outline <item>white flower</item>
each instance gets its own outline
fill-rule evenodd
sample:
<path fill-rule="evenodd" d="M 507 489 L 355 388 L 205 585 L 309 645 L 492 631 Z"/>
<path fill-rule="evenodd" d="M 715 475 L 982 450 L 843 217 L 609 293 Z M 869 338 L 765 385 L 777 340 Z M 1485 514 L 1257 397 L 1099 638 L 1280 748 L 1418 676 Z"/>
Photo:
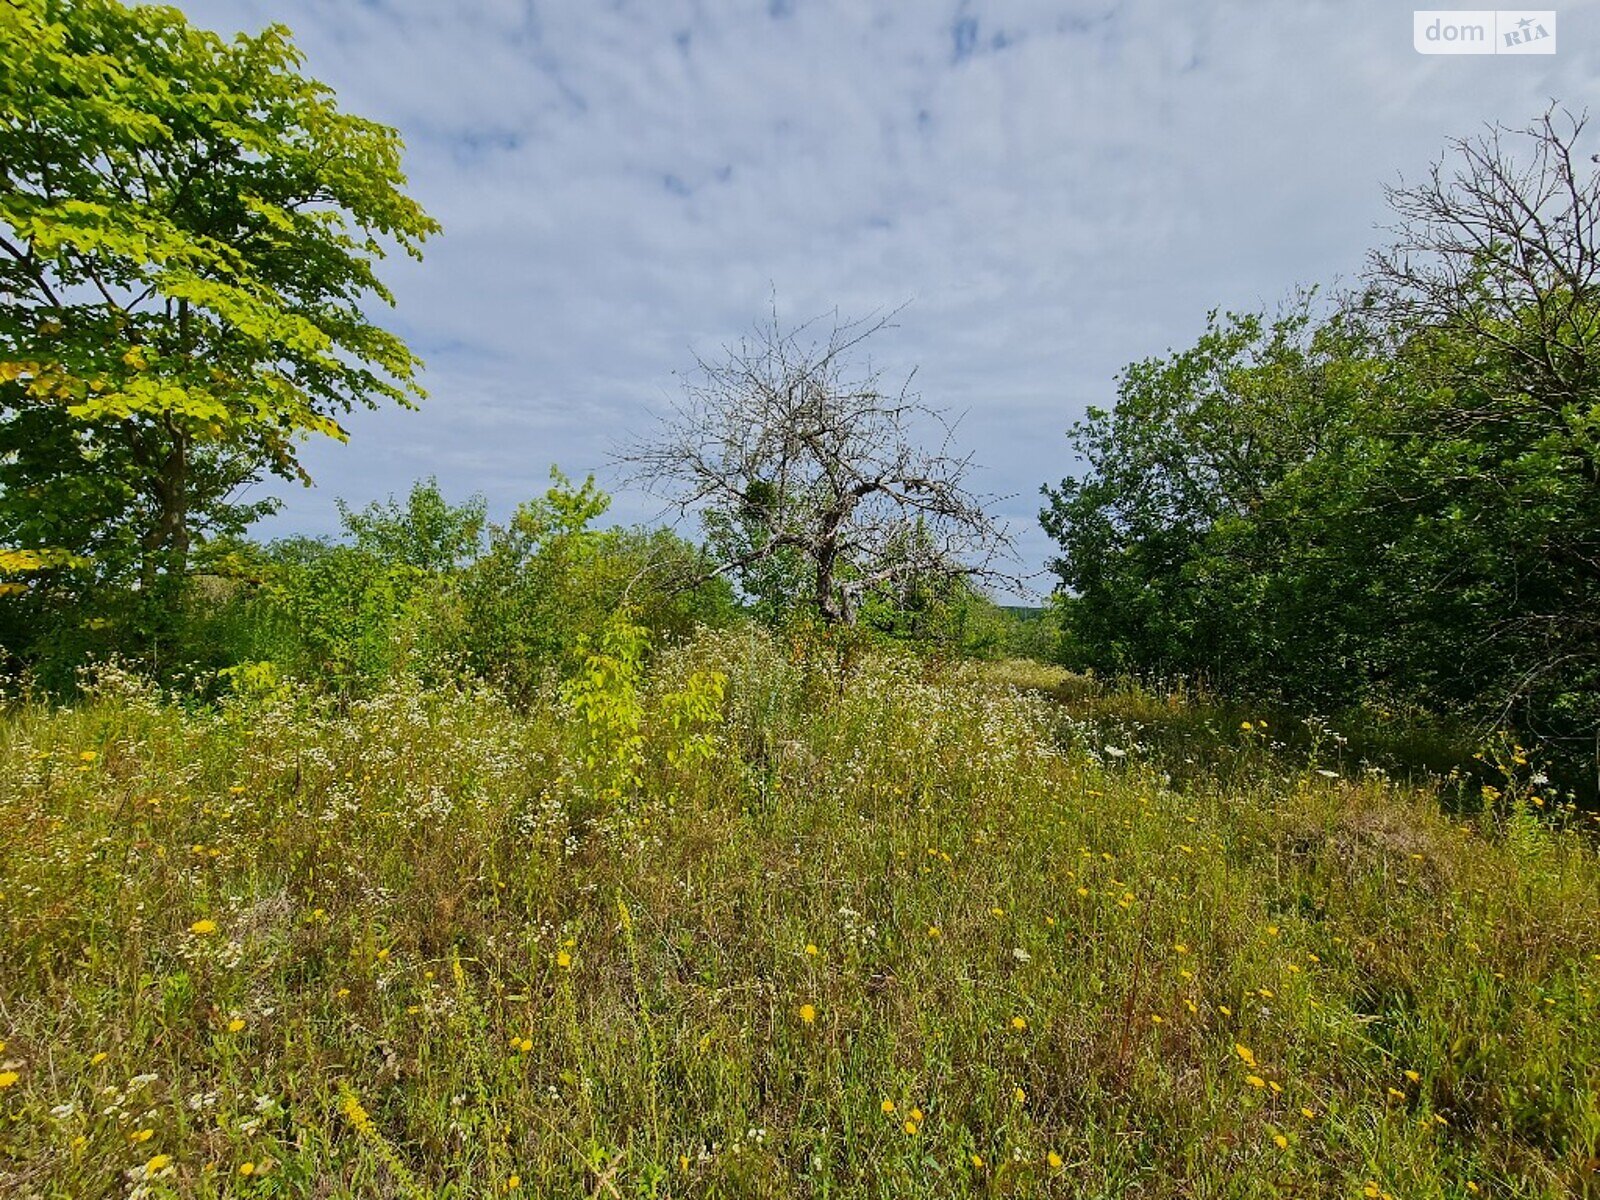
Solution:
<path fill-rule="evenodd" d="M 1031 956 L 1023 947 L 1013 947 L 1012 953 L 1012 957 L 1019 962 L 1026 963 L 1031 961 Z"/>

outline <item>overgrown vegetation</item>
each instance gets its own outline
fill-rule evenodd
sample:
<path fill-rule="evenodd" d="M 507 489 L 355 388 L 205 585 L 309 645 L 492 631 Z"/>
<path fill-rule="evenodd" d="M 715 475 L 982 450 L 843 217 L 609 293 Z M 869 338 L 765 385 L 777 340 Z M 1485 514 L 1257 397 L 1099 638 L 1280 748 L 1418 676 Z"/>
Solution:
<path fill-rule="evenodd" d="M 1541 795 L 1518 765 L 1475 815 L 1444 816 L 1432 791 L 1394 786 L 1377 774 L 1284 766 L 1256 725 L 1227 734 L 1231 765 L 1176 789 L 1158 768 L 994 668 L 938 668 L 886 651 L 861 658 L 841 686 L 836 657 L 743 628 L 701 638 L 639 671 L 636 639 L 599 646 L 572 687 L 539 691 L 522 712 L 472 683 L 426 689 L 404 679 L 347 706 L 295 691 L 188 712 L 113 674 L 75 709 L 23 708 L 0 724 L 2 922 L 0 1172 L 7 1194 L 139 1195 L 1198 1195 L 1559 1196 L 1589 1189 L 1600 1136 L 1599 869 L 1590 843 L 1534 816 Z M 1067 681 L 1028 667 L 1030 687 Z"/>

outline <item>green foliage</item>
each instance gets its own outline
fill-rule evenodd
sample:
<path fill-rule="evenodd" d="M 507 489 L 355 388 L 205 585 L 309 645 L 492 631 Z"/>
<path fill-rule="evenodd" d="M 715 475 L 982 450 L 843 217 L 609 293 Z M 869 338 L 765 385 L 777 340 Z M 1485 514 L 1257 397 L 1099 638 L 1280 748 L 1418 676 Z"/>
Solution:
<path fill-rule="evenodd" d="M 418 362 L 402 342 L 366 316 L 371 300 L 391 301 L 375 270 L 387 246 L 415 256 L 437 225 L 402 191 L 401 142 L 394 130 L 339 112 L 329 89 L 299 74 L 300 59 L 282 26 L 230 41 L 191 26 L 177 9 L 100 0 L 13 0 L 0 12 L 0 546 L 66 549 L 89 564 L 28 579 L 30 590 L 66 592 L 66 600 L 42 596 L 25 614 L 36 625 L 79 601 L 138 583 L 145 601 L 175 601 L 195 539 L 240 531 L 262 508 L 233 502 L 238 487 L 267 473 L 299 479 L 299 445 L 309 434 L 345 437 L 337 419 L 356 405 L 413 402 Z"/>
<path fill-rule="evenodd" d="M 616 629 L 601 692 L 630 691 L 625 719 L 598 724 L 631 745 L 625 821 L 572 819 L 593 803 L 588 716 L 550 693 L 518 708 L 479 686 L 422 687 L 400 675 L 368 697 L 337 703 L 245 687 L 219 711 L 172 707 L 114 671 L 78 706 L 16 705 L 0 716 L 0 1110 L 3 1184 L 90 1200 L 127 1196 L 610 1195 L 695 1197 L 1332 1196 L 1583 1196 L 1600 1142 L 1600 874 L 1591 840 L 1542 816 L 1514 743 L 1488 752 L 1519 805 L 1448 817 L 1435 793 L 1355 768 L 1326 774 L 1278 751 L 1251 720 L 1211 734 L 1217 770 L 1195 770 L 1180 788 L 1128 735 L 1135 719 L 1206 720 L 1165 694 L 1113 697 L 1130 720 L 1114 742 L 1094 709 L 1017 690 L 1080 683 L 1034 664 L 936 666 L 907 652 L 866 652 L 843 688 L 812 689 L 809 663 L 749 622 L 642 658 L 639 632 Z M 716 740 L 687 767 L 680 750 L 701 734 Z"/>

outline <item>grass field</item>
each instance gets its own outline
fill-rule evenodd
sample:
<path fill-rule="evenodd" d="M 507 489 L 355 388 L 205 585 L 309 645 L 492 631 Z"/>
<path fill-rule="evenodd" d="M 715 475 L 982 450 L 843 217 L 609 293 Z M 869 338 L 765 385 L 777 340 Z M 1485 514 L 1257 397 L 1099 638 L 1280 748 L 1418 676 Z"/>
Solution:
<path fill-rule="evenodd" d="M 643 681 L 597 673 L 588 708 L 568 692 L 516 713 L 485 691 L 393 689 L 344 706 L 278 687 L 216 710 L 184 711 L 114 677 L 76 708 L 14 710 L 0 725 L 0 1193 L 9 1196 L 1279 1196 L 1496 1197 L 1600 1194 L 1600 871 L 1592 841 L 1558 827 L 1511 781 L 1481 813 L 1447 815 L 1435 792 L 1344 763 L 1275 753 L 1276 729 L 1221 727 L 1205 771 L 1182 773 L 1019 682 L 1056 687 L 1055 675 L 870 655 L 846 681 L 748 630 L 661 656 Z"/>

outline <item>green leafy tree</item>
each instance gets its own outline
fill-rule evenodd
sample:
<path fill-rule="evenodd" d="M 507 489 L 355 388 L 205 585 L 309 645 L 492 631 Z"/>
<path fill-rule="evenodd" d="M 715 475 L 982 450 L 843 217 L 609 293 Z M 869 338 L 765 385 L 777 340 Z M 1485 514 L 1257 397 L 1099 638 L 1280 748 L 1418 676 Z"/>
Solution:
<path fill-rule="evenodd" d="M 191 26 L 174 7 L 124 6 L 114 0 L 9 0 L 0 6 L 0 547 L 67 552 L 78 574 L 56 580 L 83 590 L 137 582 L 142 595 L 170 594 L 183 578 L 196 537 L 239 529 L 257 510 L 232 502 L 240 487 L 269 473 L 304 480 L 298 449 L 307 435 L 345 436 L 338 419 L 357 405 L 414 402 L 419 362 L 401 340 L 365 315 L 371 300 L 393 301 L 375 270 L 390 248 L 415 256 L 438 227 L 402 189 L 401 140 L 393 129 L 340 112 L 328 88 L 299 74 L 300 58 L 282 26 L 230 40 Z M 38 570 L 22 578 L 36 591 L 52 573 Z"/>

